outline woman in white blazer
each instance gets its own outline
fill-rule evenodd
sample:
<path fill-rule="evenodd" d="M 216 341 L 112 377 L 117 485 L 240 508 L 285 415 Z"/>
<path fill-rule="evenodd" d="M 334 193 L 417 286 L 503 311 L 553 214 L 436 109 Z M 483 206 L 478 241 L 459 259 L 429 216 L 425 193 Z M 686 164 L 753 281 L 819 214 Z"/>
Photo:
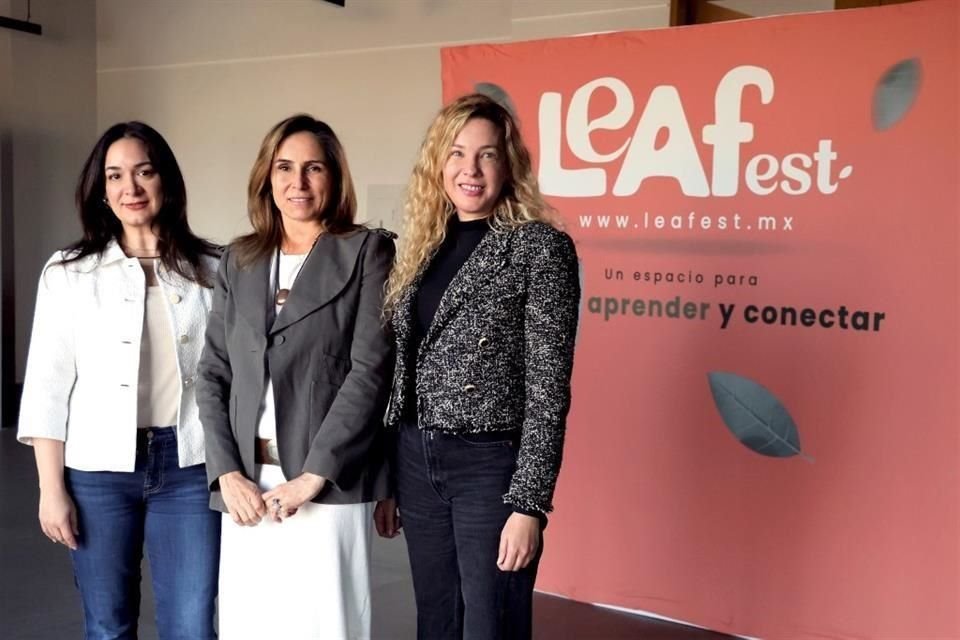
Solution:
<path fill-rule="evenodd" d="M 218 570 L 220 517 L 208 508 L 203 439 L 195 397 L 195 384 L 219 249 L 191 233 L 186 216 L 186 193 L 183 178 L 171 149 L 159 133 L 143 123 L 114 124 L 96 143 L 81 172 L 76 196 L 84 238 L 50 257 L 41 274 L 21 405 L 18 440 L 34 447 L 40 483 L 39 521 L 45 536 L 70 548 L 89 638 L 136 638 L 140 596 L 140 566 L 145 547 L 150 562 L 160 638 L 215 638 L 213 622 Z"/>

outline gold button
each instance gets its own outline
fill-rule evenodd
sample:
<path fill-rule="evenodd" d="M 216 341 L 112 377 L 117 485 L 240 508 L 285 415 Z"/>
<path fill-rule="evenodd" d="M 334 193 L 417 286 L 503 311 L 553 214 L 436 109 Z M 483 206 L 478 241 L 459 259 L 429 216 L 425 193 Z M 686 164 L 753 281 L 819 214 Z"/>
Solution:
<path fill-rule="evenodd" d="M 169 296 L 169 301 L 173 304 L 175 304 L 179 303 L 182 299 L 180 295 L 175 293 L 171 293 Z"/>
<path fill-rule="evenodd" d="M 467 393 L 471 393 L 475 391 L 476 390 L 476 386 L 472 384 L 467 384 L 463 386 L 463 391 Z"/>

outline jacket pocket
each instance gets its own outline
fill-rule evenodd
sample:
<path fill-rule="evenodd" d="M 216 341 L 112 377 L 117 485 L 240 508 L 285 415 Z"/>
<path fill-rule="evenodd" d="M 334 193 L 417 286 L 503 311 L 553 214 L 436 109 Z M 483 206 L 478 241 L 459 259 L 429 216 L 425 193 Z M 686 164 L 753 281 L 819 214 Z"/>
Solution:
<path fill-rule="evenodd" d="M 323 353 L 321 353 L 316 373 L 319 381 L 327 383 L 339 388 L 343 383 L 350 371 L 352 364 L 349 360 Z"/>

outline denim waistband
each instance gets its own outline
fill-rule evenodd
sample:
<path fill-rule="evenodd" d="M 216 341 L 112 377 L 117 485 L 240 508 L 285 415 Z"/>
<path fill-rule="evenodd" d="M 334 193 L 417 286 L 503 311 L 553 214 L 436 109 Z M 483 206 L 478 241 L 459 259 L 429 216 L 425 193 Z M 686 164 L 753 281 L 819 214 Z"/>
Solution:
<path fill-rule="evenodd" d="M 176 427 L 171 426 L 165 427 L 146 427 L 137 429 L 137 441 L 138 447 L 149 442 L 163 442 L 176 441 Z"/>
<path fill-rule="evenodd" d="M 497 442 L 507 440 L 513 440 L 518 442 L 521 436 L 521 430 L 517 429 L 490 431 L 451 431 L 440 429 L 423 428 L 422 431 L 431 432 L 455 437 L 459 436 L 468 439 L 473 442 Z M 399 428 L 400 432 L 407 431 L 415 431 L 422 430 L 414 423 L 401 420 Z"/>

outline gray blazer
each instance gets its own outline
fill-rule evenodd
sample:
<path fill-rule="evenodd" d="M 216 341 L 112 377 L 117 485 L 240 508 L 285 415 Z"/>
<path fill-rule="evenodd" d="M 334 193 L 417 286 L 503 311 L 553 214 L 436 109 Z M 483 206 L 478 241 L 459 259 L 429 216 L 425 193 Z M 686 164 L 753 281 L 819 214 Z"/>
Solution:
<path fill-rule="evenodd" d="M 419 428 L 455 433 L 521 431 L 516 470 L 504 501 L 523 511 L 549 512 L 560 466 L 568 410 L 580 291 L 576 250 L 570 236 L 546 224 L 536 221 L 507 230 L 490 230 L 450 283 L 421 344 L 413 344 L 413 319 L 415 295 L 430 261 L 423 265 L 409 287 L 401 294 L 392 317 L 397 343 L 397 363 L 387 424 L 395 429 L 407 413 L 406 403 L 416 398 Z"/>
<path fill-rule="evenodd" d="M 342 235 L 323 234 L 304 264 L 287 301 L 268 327 L 273 294 L 270 278 L 270 258 L 240 269 L 230 247 L 221 260 L 199 370 L 198 403 L 205 436 L 207 474 L 212 494 L 210 507 L 226 512 L 217 484 L 220 475 L 238 470 L 253 479 L 255 440 L 260 408 L 268 377 L 272 380 L 275 397 L 279 457 L 284 474 L 289 480 L 306 471 L 323 476 L 328 482 L 313 502 L 336 504 L 367 502 L 383 498 L 387 493 L 382 424 L 393 368 L 392 342 L 381 318 L 383 290 L 395 253 L 393 234 L 387 231 L 361 229 Z"/>

